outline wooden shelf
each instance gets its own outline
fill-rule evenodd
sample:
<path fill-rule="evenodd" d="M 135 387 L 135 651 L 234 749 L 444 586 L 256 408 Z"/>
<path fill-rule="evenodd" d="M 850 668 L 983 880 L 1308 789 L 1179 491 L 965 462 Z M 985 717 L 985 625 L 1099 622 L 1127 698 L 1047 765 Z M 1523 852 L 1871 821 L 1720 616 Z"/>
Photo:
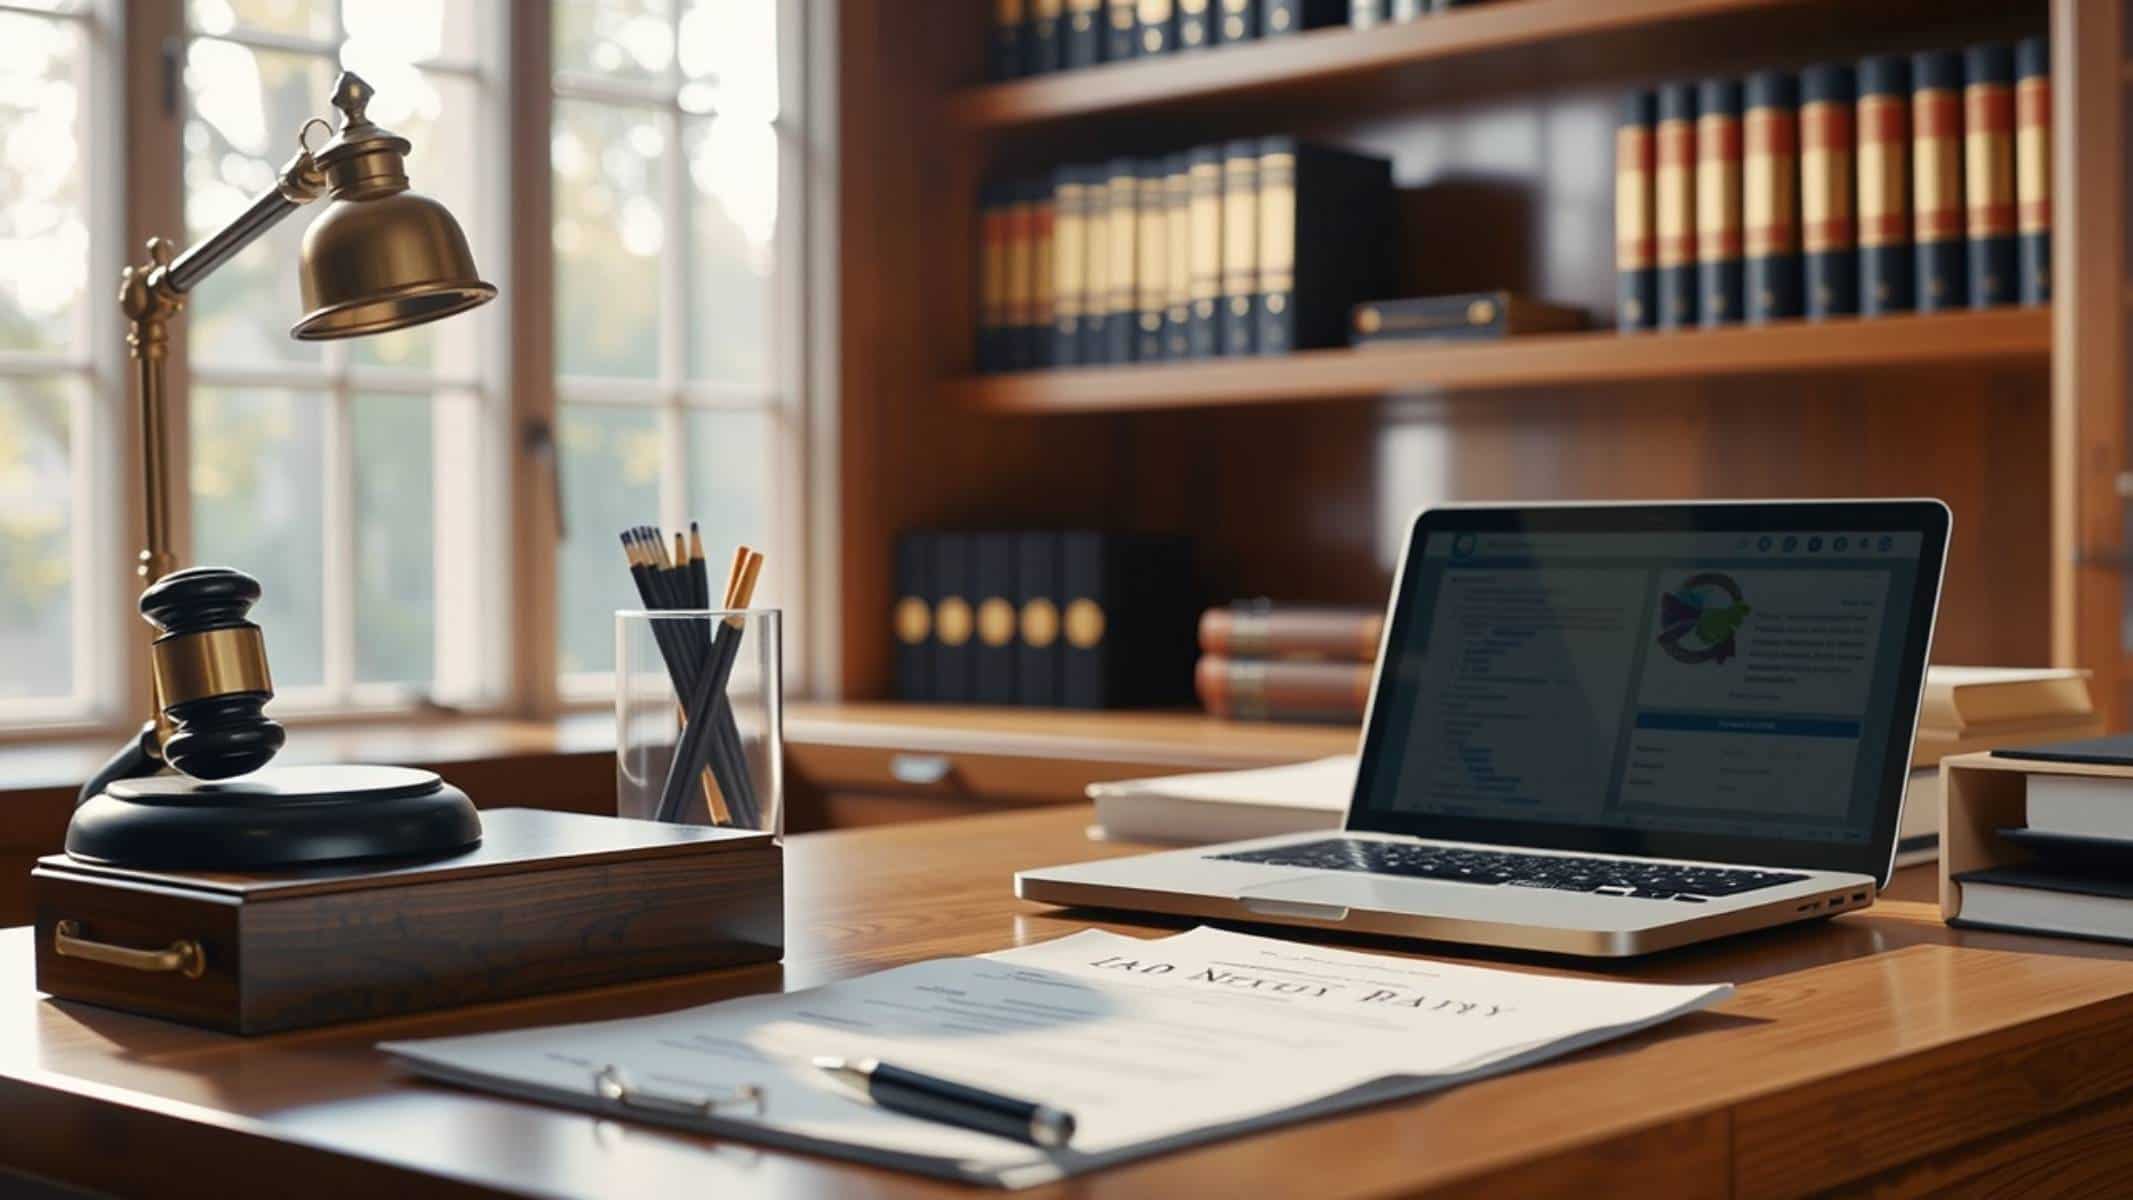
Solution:
<path fill-rule="evenodd" d="M 2049 361 L 2052 334 L 2048 308 L 2009 308 L 1996 310 L 1628 335 L 1608 331 L 1517 338 L 1483 343 L 1440 343 L 1409 348 L 1311 350 L 1280 357 L 1244 357 L 1171 364 L 1058 369 L 959 379 L 950 385 L 958 402 L 975 410 L 1017 413 L 1124 411 L 1367 398 L 1402 392 L 1460 391 L 1867 369 Z"/>
<path fill-rule="evenodd" d="M 1382 100 L 1406 103 L 1432 97 L 1457 97 L 1508 85 L 1521 88 L 1675 72 L 1683 61 L 1709 67 L 1717 56 L 1797 54 L 1872 40 L 1886 29 L 1991 17 L 1991 6 L 1958 0 L 1504 0 L 1363 32 L 1334 28 L 1147 60 L 1100 66 L 956 90 L 947 99 L 947 117 L 966 130 L 1003 130 L 1131 111 L 1208 109 L 1233 102 L 1286 103 L 1312 92 L 1366 92 Z"/>

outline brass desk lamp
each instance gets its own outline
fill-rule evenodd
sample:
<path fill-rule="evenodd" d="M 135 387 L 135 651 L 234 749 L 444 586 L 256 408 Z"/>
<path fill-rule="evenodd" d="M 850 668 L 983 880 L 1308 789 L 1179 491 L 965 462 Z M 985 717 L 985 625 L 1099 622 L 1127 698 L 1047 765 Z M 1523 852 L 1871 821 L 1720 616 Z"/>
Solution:
<path fill-rule="evenodd" d="M 343 765 L 261 770 L 283 744 L 284 730 L 261 710 L 273 694 L 260 628 L 245 618 L 261 591 L 255 579 L 228 567 L 176 570 L 169 542 L 169 458 L 163 377 L 170 323 L 195 285 L 298 208 L 326 194 L 331 201 L 303 237 L 299 270 L 305 314 L 290 331 L 297 340 L 326 340 L 401 330 L 471 309 L 496 297 L 496 288 L 478 278 L 465 235 L 443 205 L 409 190 L 403 162 L 411 143 L 366 118 L 372 87 L 345 71 L 334 86 L 339 128 L 314 117 L 298 133 L 299 152 L 281 169 L 276 185 L 213 235 L 180 255 L 161 237 L 147 241 L 148 264 L 124 269 L 120 293 L 141 407 L 146 542 L 137 571 L 148 583 L 141 612 L 160 633 L 151 647 L 156 716 L 83 787 L 65 844 L 70 855 L 131 866 L 236 868 L 457 850 L 480 840 L 480 823 L 468 798 L 429 772 L 393 767 Z M 307 144 L 315 128 L 332 134 L 316 151 Z M 164 764 L 183 774 L 157 774 Z"/>

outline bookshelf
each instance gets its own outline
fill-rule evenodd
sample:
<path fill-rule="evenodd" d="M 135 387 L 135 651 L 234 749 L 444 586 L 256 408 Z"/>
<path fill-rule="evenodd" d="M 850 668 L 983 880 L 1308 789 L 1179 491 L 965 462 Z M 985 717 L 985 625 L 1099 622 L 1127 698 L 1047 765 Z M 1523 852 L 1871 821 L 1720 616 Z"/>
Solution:
<path fill-rule="evenodd" d="M 2123 577 L 2128 312 L 2126 100 L 2132 77 L 2127 0 L 1504 0 L 1367 32 L 1339 29 L 1002 83 L 981 83 L 986 2 L 966 0 L 931 11 L 921 38 L 896 0 L 852 0 L 838 9 L 837 405 L 837 629 L 829 689 L 851 701 L 889 695 L 891 539 L 905 527 L 1101 526 L 1192 534 L 1213 596 L 1267 594 L 1298 602 L 1382 603 L 1406 514 L 1444 500 L 1940 495 L 1957 515 L 1936 659 L 1990 663 L 2070 662 L 2091 668 L 2116 721 L 2132 716 Z M 1623 89 L 1664 81 L 2044 32 L 2053 37 L 2054 306 L 1619 337 L 1610 331 L 1457 345 L 976 376 L 972 373 L 975 192 L 981 179 L 1285 131 L 1391 157 L 1401 197 L 1403 292 L 1419 295 L 1503 287 L 1588 308 L 1605 324 L 1612 314 L 1612 118 Z"/>
<path fill-rule="evenodd" d="M 1661 333 L 1626 337 L 1607 331 L 1404 348 L 1311 350 L 1277 357 L 1212 359 L 1193 363 L 1059 369 L 962 378 L 952 385 L 953 394 L 969 409 L 1005 413 L 1096 412 L 1365 399 L 1426 389 L 1464 393 L 1690 378 L 1716 378 L 1780 374 L 1812 375 L 1921 366 L 2010 365 L 2040 368 L 2050 360 L 2051 330 L 2048 310 L 2008 308 L 1985 311 Z"/>

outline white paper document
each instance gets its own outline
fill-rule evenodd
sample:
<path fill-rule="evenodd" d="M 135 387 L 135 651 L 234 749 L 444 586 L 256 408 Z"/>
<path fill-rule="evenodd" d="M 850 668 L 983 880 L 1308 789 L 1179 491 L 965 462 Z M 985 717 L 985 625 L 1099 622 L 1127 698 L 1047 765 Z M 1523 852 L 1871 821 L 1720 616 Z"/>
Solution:
<path fill-rule="evenodd" d="M 1670 986 L 1570 979 L 1355 952 L 1202 928 L 1152 941 L 1092 930 L 989 956 L 936 959 L 795 993 L 749 997 L 648 1018 L 389 1044 L 381 1048 L 421 1075 L 617 1115 L 1006 1186 L 1025 1186 L 1164 1149 L 1425 1091 L 1540 1061 L 1694 1011 L 1730 995 L 1730 985 Z M 1072 1148 L 1056 1152 L 881 1110 L 811 1067 L 812 1056 L 869 1057 L 1072 1111 L 1079 1122 Z M 595 1077 L 612 1068 L 644 1101 L 633 1105 L 601 1095 Z M 759 1087 L 760 1104 L 699 1105 Z"/>

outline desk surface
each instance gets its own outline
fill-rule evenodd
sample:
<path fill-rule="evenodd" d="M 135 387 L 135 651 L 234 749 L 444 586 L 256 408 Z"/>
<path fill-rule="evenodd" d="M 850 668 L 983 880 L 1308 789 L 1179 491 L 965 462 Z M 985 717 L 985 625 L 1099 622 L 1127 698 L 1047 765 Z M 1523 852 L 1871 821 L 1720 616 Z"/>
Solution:
<path fill-rule="evenodd" d="M 1599 969 L 1626 978 L 1738 982 L 1740 991 L 1720 1008 L 1567 1060 L 1430 1097 L 1147 1160 L 1067 1184 L 1075 1195 L 1309 1193 L 1475 1195 L 1790 1196 L 1851 1180 L 1897 1196 L 1963 1185 L 2100 1190 L 2133 1168 L 2133 949 L 1947 929 L 1928 903 L 1907 899 L 1828 921 Z M 788 843 L 789 961 L 773 967 L 246 1040 L 35 996 L 27 930 L 0 933 L 0 1112 L 0 1165 L 118 1194 L 277 1193 L 298 1178 L 320 1194 L 903 1196 L 972 1189 L 607 1121 L 406 1079 L 368 1048 L 377 1040 L 637 1015 L 772 987 L 801 987 L 909 961 L 1044 940 L 1090 924 L 1092 917 L 1015 902 L 1007 878 L 1016 868 L 1131 851 L 1085 841 L 1086 808 L 1067 808 L 797 838 Z M 1520 969 L 1567 970 L 1565 964 L 1501 954 L 1473 957 Z M 1108 926 L 1146 936 L 1176 927 L 1152 921 Z"/>

